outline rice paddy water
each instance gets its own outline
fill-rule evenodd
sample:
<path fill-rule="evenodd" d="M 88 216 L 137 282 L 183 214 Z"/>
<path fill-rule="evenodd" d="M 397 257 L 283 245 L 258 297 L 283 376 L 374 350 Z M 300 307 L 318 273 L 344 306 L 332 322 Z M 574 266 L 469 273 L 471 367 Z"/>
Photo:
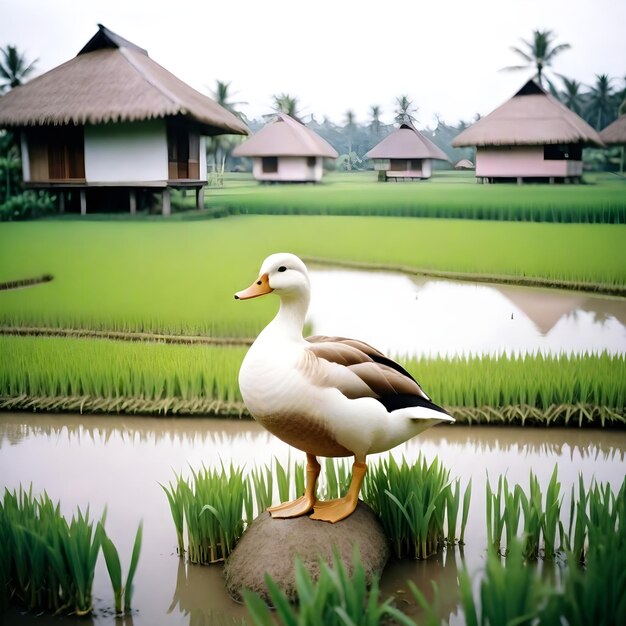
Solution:
<path fill-rule="evenodd" d="M 187 562 L 178 556 L 177 535 L 163 489 L 178 474 L 192 483 L 192 468 L 219 475 L 233 463 L 247 476 L 252 469 L 270 467 L 276 477 L 275 457 L 286 472 L 297 460 L 294 452 L 251 421 L 190 419 L 36 415 L 1 413 L 0 418 L 0 475 L 9 490 L 32 482 L 35 494 L 47 490 L 53 499 L 60 499 L 64 516 L 88 503 L 95 512 L 108 505 L 106 528 L 118 547 L 124 571 L 132 552 L 138 520 L 144 519 L 142 551 L 134 578 L 133 619 L 135 626 L 154 624 L 189 624 L 192 619 L 232 624 L 247 615 L 245 608 L 233 603 L 224 593 L 220 564 L 206 567 Z M 617 495 L 626 470 L 626 432 L 568 429 L 439 427 L 430 430 L 392 452 L 399 467 L 404 457 L 410 466 L 422 457 L 428 469 L 435 462 L 460 479 L 459 508 L 455 536 L 459 538 L 463 496 L 471 479 L 472 491 L 463 546 L 450 547 L 427 560 L 392 560 L 382 577 L 380 599 L 393 595 L 395 603 L 406 613 L 421 620 L 424 613 L 406 585 L 410 579 L 431 602 L 434 597 L 430 581 L 434 579 L 439 589 L 439 615 L 459 625 L 462 605 L 456 578 L 465 567 L 476 582 L 483 578 L 487 539 L 485 524 L 487 475 L 493 484 L 505 473 L 510 486 L 520 484 L 527 493 L 531 468 L 545 497 L 556 464 L 560 486 L 561 511 L 566 528 L 573 488 L 577 503 L 581 480 L 588 495 L 594 477 L 599 488 L 607 483 Z M 102 559 L 96 566 L 93 591 L 94 603 L 93 624 L 106 625 L 116 603 Z M 46 617 L 11 613 L 7 616 L 11 624 L 49 624 Z M 278 502 L 278 489 L 275 485 L 269 499 Z M 65 620 L 54 618 L 54 624 L 65 626 Z M 587 516 L 595 515 L 587 502 Z M 582 515 L 574 504 L 574 518 Z"/>

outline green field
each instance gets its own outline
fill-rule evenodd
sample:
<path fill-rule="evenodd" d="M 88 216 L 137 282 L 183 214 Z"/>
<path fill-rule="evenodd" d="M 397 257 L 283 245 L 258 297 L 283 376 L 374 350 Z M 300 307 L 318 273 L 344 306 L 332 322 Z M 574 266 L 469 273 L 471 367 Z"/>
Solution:
<path fill-rule="evenodd" d="M 211 189 L 206 195 L 205 203 L 209 210 L 219 214 L 245 213 L 252 214 L 304 214 L 401 216 L 568 223 L 626 223 L 626 181 L 612 174 L 594 174 L 585 176 L 586 184 L 577 185 L 515 184 L 481 185 L 475 182 L 474 172 L 435 171 L 430 180 L 402 183 L 378 183 L 376 171 L 327 174 L 319 185 L 299 184 L 259 185 L 247 174 L 232 174 L 227 176 L 223 188 Z M 185 203 L 190 209 L 194 205 L 189 198 Z"/>
<path fill-rule="evenodd" d="M 262 260 L 271 252 L 286 251 L 327 260 L 460 273 L 466 275 L 499 275 L 517 281 L 533 278 L 565 282 L 591 289 L 599 287 L 623 292 L 626 287 L 626 225 L 547 224 L 401 218 L 308 216 L 241 216 L 221 220 L 187 221 L 46 221 L 4 224 L 0 230 L 0 282 L 52 274 L 55 280 L 39 286 L 0 292 L 0 324 L 142 330 L 222 336 L 255 336 L 277 308 L 275 299 L 263 299 L 245 307 L 233 299 L 233 292 L 249 285 L 256 276 Z"/>
<path fill-rule="evenodd" d="M 204 213 L 191 212 L 172 219 L 120 216 L 57 219 L 5 224 L 0 228 L 0 283 L 52 275 L 54 280 L 31 287 L 0 291 L 0 325 L 6 334 L 18 329 L 75 329 L 107 331 L 141 332 L 237 339 L 254 337 L 273 316 L 277 307 L 276 298 L 262 298 L 247 306 L 234 300 L 233 293 L 251 284 L 265 255 L 288 250 L 313 261 L 438 274 L 473 280 L 496 280 L 626 294 L 626 224 L 571 224 L 352 215 L 241 215 L 209 220 Z M 198 345 L 174 346 L 142 341 L 135 343 L 82 338 L 0 337 L 0 408 L 119 412 L 240 415 L 245 412 L 238 390 L 237 373 L 246 347 Z M 626 375 L 624 357 L 602 357 L 498 359 L 410 361 L 405 364 L 436 400 L 452 409 L 459 421 L 492 421 L 580 423 L 623 423 Z M 581 193 L 604 191 L 592 185 L 552 188 L 499 188 L 469 184 L 468 179 L 444 177 L 431 189 L 449 187 L 457 197 L 478 193 L 515 203 L 518 194 Z M 339 176 L 330 185 L 265 187 L 243 182 L 210 194 L 210 202 L 243 194 L 255 199 L 294 195 L 313 200 L 337 186 L 354 184 Z M 372 202 L 381 202 L 379 193 L 406 194 L 411 189 L 429 191 L 428 184 L 371 185 Z"/>

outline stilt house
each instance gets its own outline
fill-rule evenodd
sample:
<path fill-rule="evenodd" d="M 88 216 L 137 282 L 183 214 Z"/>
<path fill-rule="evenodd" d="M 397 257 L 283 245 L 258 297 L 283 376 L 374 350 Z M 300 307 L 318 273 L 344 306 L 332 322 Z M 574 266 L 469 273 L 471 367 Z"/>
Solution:
<path fill-rule="evenodd" d="M 81 213 L 97 209 L 103 198 L 124 203 L 132 214 L 136 209 L 138 192 L 161 191 L 163 199 L 163 214 L 170 213 L 170 188 L 195 189 L 198 207 L 203 205 L 203 190 L 207 183 L 206 137 L 221 134 L 248 135 L 248 129 L 235 115 L 181 81 L 150 58 L 148 52 L 100 25 L 99 30 L 74 58 L 21 86 L 15 88 L 0 98 L 0 127 L 18 131 L 21 143 L 24 185 L 30 188 L 52 189 L 59 195 L 61 211 L 67 198 L 77 198 Z"/>

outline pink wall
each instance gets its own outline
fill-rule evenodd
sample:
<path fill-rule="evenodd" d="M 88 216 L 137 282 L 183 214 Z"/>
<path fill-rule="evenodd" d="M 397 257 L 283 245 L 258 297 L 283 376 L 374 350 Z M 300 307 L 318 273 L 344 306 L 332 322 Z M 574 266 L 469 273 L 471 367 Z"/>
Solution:
<path fill-rule="evenodd" d="M 565 177 L 582 175 L 582 162 L 571 160 L 543 160 L 544 151 L 543 146 L 512 146 L 514 147 L 491 148 L 477 148 L 476 159 L 476 177 Z"/>

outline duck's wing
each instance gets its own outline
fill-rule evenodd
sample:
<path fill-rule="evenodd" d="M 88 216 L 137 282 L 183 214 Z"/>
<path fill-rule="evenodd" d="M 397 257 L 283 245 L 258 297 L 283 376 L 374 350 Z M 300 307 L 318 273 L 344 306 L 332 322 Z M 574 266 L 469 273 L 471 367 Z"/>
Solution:
<path fill-rule="evenodd" d="M 313 336 L 306 339 L 309 344 L 306 350 L 308 357 L 306 366 L 316 384 L 323 386 L 334 386 L 348 398 L 372 397 L 382 403 L 389 412 L 397 409 L 415 406 L 423 406 L 444 413 L 443 409 L 433 403 L 418 383 L 403 367 L 368 344 L 357 340 L 340 337 Z"/>

